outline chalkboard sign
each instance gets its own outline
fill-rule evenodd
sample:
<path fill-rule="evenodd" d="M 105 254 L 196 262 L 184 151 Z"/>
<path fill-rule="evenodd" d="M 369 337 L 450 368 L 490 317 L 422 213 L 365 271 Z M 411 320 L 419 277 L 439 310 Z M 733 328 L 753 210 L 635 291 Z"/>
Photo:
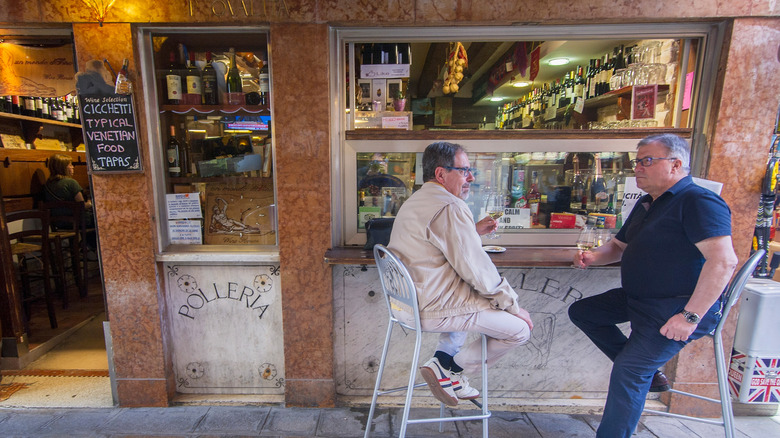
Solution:
<path fill-rule="evenodd" d="M 87 147 L 87 160 L 92 172 L 106 173 L 111 172 L 142 172 L 142 166 L 139 151 L 132 95 L 104 94 L 79 95 L 79 99 L 84 140 Z"/>

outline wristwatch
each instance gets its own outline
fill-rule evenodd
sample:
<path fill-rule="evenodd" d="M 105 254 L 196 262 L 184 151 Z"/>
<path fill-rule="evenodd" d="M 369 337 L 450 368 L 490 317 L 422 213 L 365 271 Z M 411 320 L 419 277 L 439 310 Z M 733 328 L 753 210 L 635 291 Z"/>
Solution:
<path fill-rule="evenodd" d="M 688 323 L 695 324 L 699 324 L 700 320 L 701 319 L 699 315 L 693 312 L 690 312 L 684 309 L 680 312 L 685 318 Z"/>

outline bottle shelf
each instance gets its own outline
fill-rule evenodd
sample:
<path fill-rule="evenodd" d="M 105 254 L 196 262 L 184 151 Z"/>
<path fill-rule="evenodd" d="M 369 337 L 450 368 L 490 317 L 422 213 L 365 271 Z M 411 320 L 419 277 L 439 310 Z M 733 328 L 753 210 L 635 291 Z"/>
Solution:
<path fill-rule="evenodd" d="M 82 125 L 68 122 L 63 122 L 55 120 L 40 118 L 11 113 L 0 113 L 0 118 L 13 119 L 32 122 L 36 122 L 49 125 L 63 126 L 72 128 L 76 128 L 81 129 Z"/>
<path fill-rule="evenodd" d="M 584 110 L 599 108 L 617 104 L 620 98 L 631 98 L 633 90 L 633 86 L 627 86 L 622 88 L 608 92 L 602 95 L 591 98 L 585 100 L 584 105 Z M 669 90 L 669 84 L 658 84 L 658 93 L 659 95 L 667 93 Z M 563 108 L 558 108 L 556 114 L 556 118 L 562 118 L 567 108 Z"/>
<path fill-rule="evenodd" d="M 160 105 L 160 113 L 170 112 L 176 114 L 189 114 L 193 113 L 200 114 L 233 114 L 238 112 L 256 114 L 270 115 L 270 111 L 268 108 L 260 106 L 242 105 Z"/>

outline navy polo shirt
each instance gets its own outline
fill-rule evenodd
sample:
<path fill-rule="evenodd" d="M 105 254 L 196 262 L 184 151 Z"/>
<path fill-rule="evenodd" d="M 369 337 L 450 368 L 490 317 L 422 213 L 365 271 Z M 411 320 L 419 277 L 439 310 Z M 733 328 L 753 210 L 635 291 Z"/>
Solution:
<path fill-rule="evenodd" d="M 651 303 L 658 313 L 654 312 L 655 316 L 664 319 L 681 310 L 695 289 L 705 259 L 695 244 L 708 238 L 731 235 L 731 216 L 730 209 L 722 198 L 713 192 L 695 184 L 690 176 L 686 176 L 654 201 L 649 194 L 640 199 L 615 238 L 627 244 L 621 258 L 621 281 L 629 302 L 634 304 Z"/>

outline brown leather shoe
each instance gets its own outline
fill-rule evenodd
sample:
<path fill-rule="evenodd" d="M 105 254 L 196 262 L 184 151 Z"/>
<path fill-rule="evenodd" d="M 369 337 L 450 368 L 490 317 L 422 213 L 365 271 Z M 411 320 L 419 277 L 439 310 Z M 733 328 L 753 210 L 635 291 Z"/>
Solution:
<path fill-rule="evenodd" d="M 672 389 L 666 376 L 660 371 L 656 371 L 653 377 L 649 391 L 652 392 L 664 392 Z"/>

